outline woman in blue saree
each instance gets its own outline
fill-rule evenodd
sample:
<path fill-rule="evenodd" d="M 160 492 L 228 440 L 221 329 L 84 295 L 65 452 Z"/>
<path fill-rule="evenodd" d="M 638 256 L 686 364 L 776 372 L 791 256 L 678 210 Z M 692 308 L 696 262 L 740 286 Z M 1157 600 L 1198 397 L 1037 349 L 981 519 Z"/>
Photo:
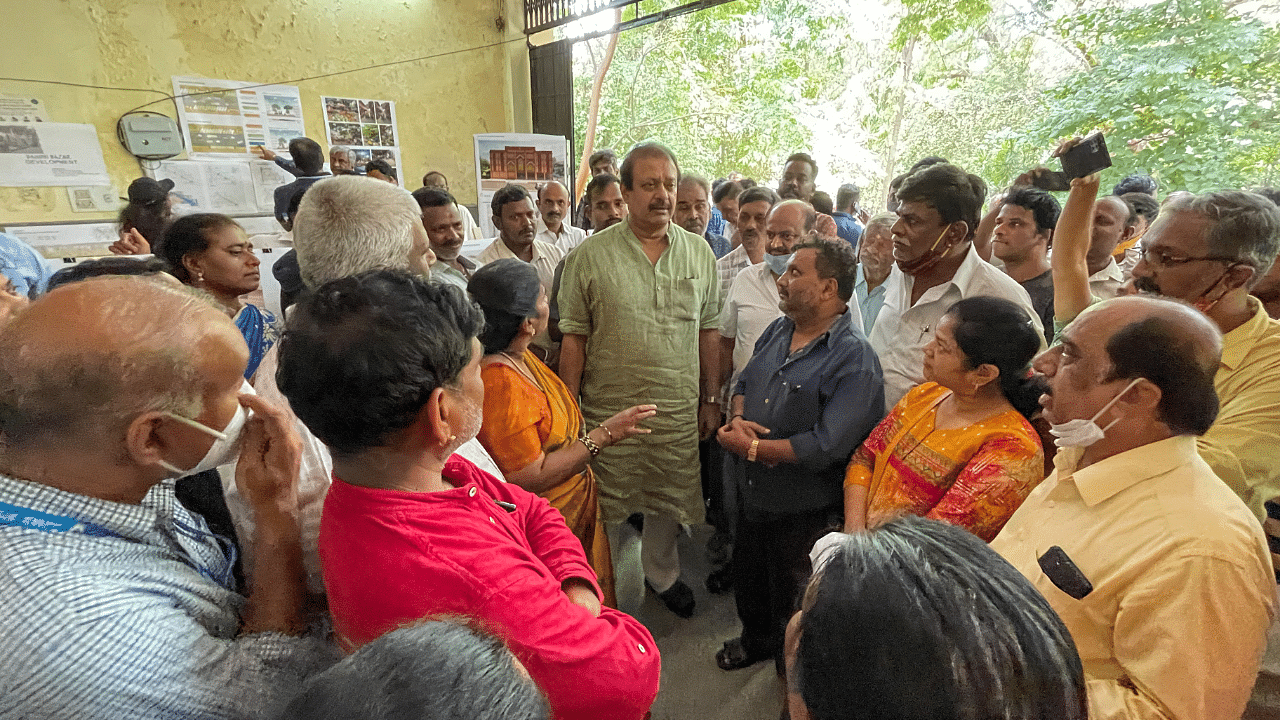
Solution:
<path fill-rule="evenodd" d="M 262 359 L 279 337 L 274 314 L 242 300 L 243 296 L 258 290 L 260 283 L 259 261 L 243 228 L 228 216 L 210 213 L 200 213 L 180 217 L 170 225 L 157 254 L 168 262 L 174 275 L 183 283 L 206 291 L 224 307 L 244 336 L 251 356 L 244 377 L 251 381 Z"/>

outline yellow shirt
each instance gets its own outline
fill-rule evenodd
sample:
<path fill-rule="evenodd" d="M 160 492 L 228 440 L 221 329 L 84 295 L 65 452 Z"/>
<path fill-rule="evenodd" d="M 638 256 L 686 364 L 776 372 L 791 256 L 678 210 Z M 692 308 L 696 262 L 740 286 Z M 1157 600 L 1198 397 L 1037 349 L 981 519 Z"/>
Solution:
<path fill-rule="evenodd" d="M 1180 436 L 1139 447 L 1073 472 L 1082 450 L 1065 448 L 1057 456 L 1058 468 L 1015 513 L 990 546 L 1030 579 L 1063 620 L 1077 646 L 1086 676 L 1091 720 L 1142 718 L 1237 720 L 1249 699 L 1276 604 L 1276 587 L 1267 545 L 1259 523 L 1196 454 L 1195 437 Z M 1054 545 L 1061 547 L 1093 585 L 1093 591 L 1078 601 L 1054 586 L 1036 560 Z"/>
<path fill-rule="evenodd" d="M 1259 299 L 1248 297 L 1254 316 L 1247 322 L 1224 336 L 1222 360 L 1215 378 L 1215 386 L 1221 406 L 1216 422 L 1198 442 L 1200 454 L 1219 477 L 1241 497 L 1260 522 L 1265 519 L 1264 502 L 1280 496 L 1280 320 L 1271 320 Z"/>

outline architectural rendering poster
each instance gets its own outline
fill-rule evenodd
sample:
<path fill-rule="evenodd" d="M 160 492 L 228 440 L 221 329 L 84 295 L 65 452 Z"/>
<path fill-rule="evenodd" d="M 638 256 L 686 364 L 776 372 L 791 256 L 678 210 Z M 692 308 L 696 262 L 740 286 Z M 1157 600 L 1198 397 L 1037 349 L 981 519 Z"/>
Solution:
<path fill-rule="evenodd" d="M 491 219 L 490 203 L 495 192 L 508 183 L 524 185 L 535 198 L 540 185 L 553 179 L 566 185 L 567 139 L 561 136 L 533 134 L 476 134 L 474 138 L 480 225 L 485 237 L 496 237 L 498 233 Z"/>

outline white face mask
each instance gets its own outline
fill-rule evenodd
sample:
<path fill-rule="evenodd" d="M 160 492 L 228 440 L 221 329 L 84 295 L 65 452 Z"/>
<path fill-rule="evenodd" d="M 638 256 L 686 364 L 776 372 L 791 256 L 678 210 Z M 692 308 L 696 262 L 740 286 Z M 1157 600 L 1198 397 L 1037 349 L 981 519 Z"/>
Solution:
<path fill-rule="evenodd" d="M 245 408 L 237 403 L 235 414 L 222 431 L 215 430 L 195 420 L 171 413 L 164 413 L 169 417 L 216 438 L 203 458 L 194 467 L 184 470 L 162 459 L 157 464 L 176 476 L 188 476 L 216 468 L 234 461 L 238 458 L 240 439 L 249 415 Z M 241 393 L 256 394 L 246 380 L 242 385 Z"/>
<path fill-rule="evenodd" d="M 1097 425 L 1096 420 L 1108 410 L 1125 394 L 1140 382 L 1143 378 L 1136 378 L 1114 397 L 1090 419 L 1076 419 L 1060 424 L 1051 424 L 1050 432 L 1055 438 L 1055 445 L 1059 448 L 1087 448 L 1105 437 L 1105 433 L 1123 418 L 1118 418 L 1110 423 L 1104 428 Z"/>

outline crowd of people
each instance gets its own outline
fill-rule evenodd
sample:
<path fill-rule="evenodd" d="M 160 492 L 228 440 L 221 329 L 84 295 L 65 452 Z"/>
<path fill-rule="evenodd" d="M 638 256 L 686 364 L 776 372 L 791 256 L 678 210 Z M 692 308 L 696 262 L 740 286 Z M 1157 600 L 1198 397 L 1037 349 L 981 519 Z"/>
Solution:
<path fill-rule="evenodd" d="M 820 193 L 818 164 L 804 152 L 786 158 L 775 189 L 736 175 L 711 182 L 690 172 L 659 142 L 594 154 L 581 198 L 558 182 L 501 188 L 487 208 L 499 233 L 471 257 L 462 248 L 479 235 L 438 171 L 411 194 L 382 160 L 354 173 L 348 153 L 298 137 L 287 158 L 260 151 L 297 178 L 276 191 L 276 215 L 293 249 L 275 264 L 284 318 L 265 310 L 253 240 L 232 217 L 169 213 L 170 180 L 133 182 L 114 253 L 56 272 L 12 236 L 0 236 L 6 280 L 0 316 L 0 717 L 548 718 L 642 720 L 658 695 L 662 659 L 652 634 L 635 616 L 649 593 L 681 619 L 698 612 L 692 582 L 733 595 L 742 629 L 706 661 L 728 672 L 772 660 L 792 718 L 1238 718 L 1245 709 L 1276 611 L 1277 574 L 1263 522 L 1280 516 L 1280 272 L 1280 213 L 1273 190 L 1164 194 L 1149 176 L 1132 176 L 1102 195 L 1097 174 L 1074 179 L 1062 204 L 1028 172 L 1000 191 L 942 157 L 925 158 L 893 181 L 884 212 L 871 213 L 853 184 Z M 686 527 L 711 523 L 710 577 L 684 577 L 678 541 Z"/>

